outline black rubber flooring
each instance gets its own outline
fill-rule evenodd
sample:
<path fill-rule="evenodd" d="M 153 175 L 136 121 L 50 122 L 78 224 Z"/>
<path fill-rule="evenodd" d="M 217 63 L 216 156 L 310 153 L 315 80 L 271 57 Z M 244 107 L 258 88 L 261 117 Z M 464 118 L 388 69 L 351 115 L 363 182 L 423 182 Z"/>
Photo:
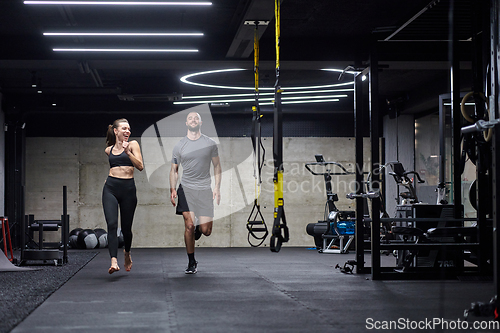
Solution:
<path fill-rule="evenodd" d="M 94 251 L 69 251 L 68 255 L 69 259 L 67 264 L 60 266 L 56 266 L 53 264 L 43 264 L 43 261 L 28 261 L 26 266 L 20 267 L 12 265 L 7 259 L 8 267 L 4 263 L 0 272 L 0 332 L 8 332 L 23 320 L 52 294 L 57 290 L 95 256 L 98 253 Z M 6 258 L 0 250 L 0 257 Z M 19 259 L 19 253 L 16 253 L 14 257 Z"/>
<path fill-rule="evenodd" d="M 279 253 L 271 253 L 268 248 L 197 248 L 198 273 L 194 275 L 183 274 L 188 260 L 184 249 L 132 249 L 133 264 L 132 272 L 125 272 L 120 254 L 121 271 L 111 275 L 107 273 L 110 259 L 106 249 L 101 252 L 17 326 L 12 332 L 248 332 L 366 332 L 376 322 L 420 322 L 438 319 L 452 321 L 463 320 L 463 312 L 472 302 L 487 301 L 493 296 L 494 286 L 492 282 L 448 280 L 444 281 L 372 281 L 369 275 L 346 275 L 333 267 L 354 258 L 354 254 L 320 254 L 311 249 L 283 247 Z M 447 331 L 435 326 L 433 330 L 423 329 L 422 332 Z M 474 318 L 485 321 L 492 318 Z M 391 331 L 401 331 L 400 327 Z"/>

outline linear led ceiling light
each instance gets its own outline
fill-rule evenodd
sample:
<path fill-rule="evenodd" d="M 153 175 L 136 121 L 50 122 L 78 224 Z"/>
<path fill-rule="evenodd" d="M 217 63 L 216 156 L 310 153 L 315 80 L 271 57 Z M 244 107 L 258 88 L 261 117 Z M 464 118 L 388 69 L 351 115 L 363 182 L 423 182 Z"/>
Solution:
<path fill-rule="evenodd" d="M 326 68 L 325 69 L 321 69 L 321 70 L 326 71 L 330 71 L 343 73 L 343 72 L 347 74 L 349 74 L 356 75 L 360 73 L 359 71 L 349 71 L 349 70 L 347 71 L 338 69 Z"/>
<path fill-rule="evenodd" d="M 237 94 L 215 95 L 193 96 L 183 96 L 182 98 L 183 100 L 188 99 L 200 99 L 215 98 L 238 97 L 254 97 L 256 94 Z M 355 91 L 351 88 L 346 89 L 321 90 L 298 91 L 287 92 L 287 91 L 282 92 L 283 96 L 284 95 L 294 94 L 292 95 L 300 94 L 306 94 L 327 93 L 340 92 L 344 92 Z M 274 93 L 259 93 L 259 96 L 269 96 L 274 95 Z"/>
<path fill-rule="evenodd" d="M 210 2 L 183 2 L 161 1 L 146 1 L 142 2 L 138 1 L 24 1 L 24 4 L 29 5 L 111 5 L 134 6 L 208 6 L 213 4 Z"/>
<path fill-rule="evenodd" d="M 132 36 L 159 37 L 182 36 L 203 36 L 203 33 L 141 33 L 137 32 L 129 33 L 121 33 L 117 32 L 103 33 L 79 32 L 44 32 L 43 35 L 46 36 L 88 36 L 92 37 L 97 36 L 97 37 L 102 36 L 110 36 L 127 37 Z"/>
<path fill-rule="evenodd" d="M 81 48 L 54 48 L 53 51 L 56 52 L 145 52 L 143 53 L 152 52 L 198 52 L 198 50 L 196 49 L 110 49 L 99 49 L 95 48 L 91 49 Z"/>
<path fill-rule="evenodd" d="M 238 99 L 208 100 L 196 101 L 174 102 L 174 104 L 194 104 L 215 103 L 220 103 L 243 102 L 253 102 L 256 100 L 253 98 L 251 99 Z M 339 98 L 344 98 L 349 96 L 347 95 L 323 95 L 319 96 L 313 96 L 307 97 L 309 101 L 318 100 L 322 99 L 323 100 L 327 99 L 336 98 L 335 101 L 339 101 L 338 97 Z M 304 97 L 283 97 L 282 100 L 283 102 L 287 101 L 298 100 L 304 100 Z M 273 100 L 274 102 L 274 97 L 270 98 L 265 98 L 259 99 L 259 105 L 266 105 L 261 101 L 271 101 L 271 103 L 266 103 L 271 105 Z"/>
<path fill-rule="evenodd" d="M 227 99 L 229 100 L 213 100 L 201 101 L 179 102 L 172 103 L 177 105 L 193 104 L 217 103 L 223 104 L 227 103 L 242 102 L 254 102 L 254 99 L 239 99 L 233 100 Z M 338 102 L 339 98 L 333 99 L 323 98 L 326 96 L 322 96 L 323 99 L 299 100 L 288 101 L 284 99 L 282 101 L 283 104 L 294 104 L 307 103 L 328 102 Z M 270 99 L 266 99 L 262 104 L 259 100 L 259 105 L 274 105 L 274 98 Z"/>
<path fill-rule="evenodd" d="M 340 100 L 338 99 L 324 99 L 322 100 L 308 100 L 290 101 L 282 101 L 282 104 L 292 104 L 319 103 L 333 102 L 337 102 Z M 261 105 L 272 105 L 275 103 L 266 102 L 264 103 L 258 103 Z"/>

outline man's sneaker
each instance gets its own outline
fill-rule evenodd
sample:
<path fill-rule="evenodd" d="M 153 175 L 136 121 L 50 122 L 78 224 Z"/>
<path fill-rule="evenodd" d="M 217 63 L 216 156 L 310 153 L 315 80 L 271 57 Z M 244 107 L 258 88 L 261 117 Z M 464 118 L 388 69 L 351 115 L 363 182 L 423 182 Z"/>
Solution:
<path fill-rule="evenodd" d="M 197 240 L 201 237 L 202 233 L 199 227 L 199 226 L 198 224 L 195 228 L 194 237 L 195 235 L 195 240 Z"/>
<path fill-rule="evenodd" d="M 185 271 L 185 274 L 193 274 L 197 273 L 197 263 L 196 261 L 193 263 L 189 263 L 189 264 Z"/>

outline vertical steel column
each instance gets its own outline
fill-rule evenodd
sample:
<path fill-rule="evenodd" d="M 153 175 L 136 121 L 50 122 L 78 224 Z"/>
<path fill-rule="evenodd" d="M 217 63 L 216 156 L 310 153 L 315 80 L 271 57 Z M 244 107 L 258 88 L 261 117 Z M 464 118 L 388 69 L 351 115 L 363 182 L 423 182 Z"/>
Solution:
<path fill-rule="evenodd" d="M 491 263 L 487 263 L 492 257 L 492 234 L 490 231 L 492 224 L 487 220 L 488 208 L 492 207 L 491 202 L 492 198 L 490 196 L 490 203 L 483 199 L 485 191 L 491 186 L 492 179 L 491 162 L 491 142 L 485 142 L 483 133 L 479 132 L 475 134 L 476 138 L 476 152 L 477 156 L 476 165 L 476 199 L 478 234 L 479 244 L 483 244 L 477 253 L 479 270 L 482 275 L 491 274 Z M 485 70 L 483 64 L 483 38 L 487 38 L 486 32 L 488 28 L 484 28 L 483 22 L 485 7 L 483 0 L 475 0 L 473 7 L 472 59 L 474 100 L 476 101 L 476 114 L 479 119 L 485 119 L 484 115 L 485 111 L 484 102 L 479 96 L 485 91 L 483 73 Z"/>
<path fill-rule="evenodd" d="M 26 230 L 28 223 L 28 217 L 25 213 L 24 207 L 23 206 L 22 213 L 23 213 L 22 218 L 20 222 L 20 245 L 21 253 L 20 263 L 22 264 L 24 260 L 24 255 L 26 247 L 26 234 L 27 230 Z M 22 200 L 24 203 L 25 193 L 25 187 L 21 185 L 21 194 Z"/>
<path fill-rule="evenodd" d="M 375 37 L 371 44 L 369 75 L 369 101 L 370 123 L 371 163 L 371 168 L 372 173 L 371 184 L 373 191 L 380 191 L 380 176 L 378 170 L 380 162 L 379 152 L 380 148 L 379 141 L 380 137 L 379 128 L 379 101 L 378 86 L 379 80 L 378 69 L 379 71 L 378 62 L 377 41 Z M 380 198 L 372 198 L 372 210 L 371 217 L 372 221 L 371 228 L 371 251 L 372 273 L 372 280 L 376 280 L 380 279 L 380 268 L 381 264 L 380 259 Z"/>
<path fill-rule="evenodd" d="M 25 183 L 25 135 L 23 119 L 23 115 L 15 115 L 12 119 L 7 121 L 6 144 L 6 166 L 5 215 L 9 217 L 10 227 L 13 232 L 13 237 L 14 247 L 23 246 L 21 239 L 21 227 L 24 222 L 24 199 L 22 191 L 22 187 Z"/>
<path fill-rule="evenodd" d="M 453 202 L 454 218 L 462 218 L 463 214 L 461 188 L 461 177 L 462 179 L 460 164 L 461 166 L 461 124 L 462 116 L 460 108 L 461 99 L 460 88 L 460 58 L 458 29 L 458 19 L 456 2 L 459 0 L 451 0 L 449 11 L 450 43 L 449 52 L 450 64 L 451 86 L 451 100 L 452 108 L 451 112 L 452 132 L 452 171 L 453 175 L 452 179 L 453 189 Z M 463 256 L 459 254 L 457 262 L 457 271 L 463 272 Z M 441 254 L 444 261 L 444 254 L 446 251 L 446 247 L 443 247 Z M 459 250 L 462 255 L 464 250 Z"/>
<path fill-rule="evenodd" d="M 493 156 L 492 160 L 493 186 L 493 268 L 494 270 L 495 296 L 500 297 L 500 242 L 500 237 L 498 229 L 500 226 L 499 218 L 500 200 L 500 136 L 497 125 L 494 130 L 493 135 Z M 491 0 L 490 17 L 490 62 L 491 80 L 489 101 L 490 115 L 494 115 L 496 120 L 500 115 L 498 111 L 499 104 L 499 91 L 498 82 L 500 82 L 500 74 L 498 67 L 500 64 L 500 46 L 498 38 L 500 37 L 500 0 Z"/>
<path fill-rule="evenodd" d="M 461 125 L 461 117 L 460 104 L 461 100 L 460 91 L 460 58 L 458 40 L 457 25 L 458 27 L 455 3 L 456 0 L 451 0 L 450 3 L 449 13 L 450 35 L 449 55 L 451 84 L 451 99 L 452 109 L 451 113 L 452 121 L 452 153 L 453 157 L 452 162 L 452 166 L 453 178 L 452 176 L 453 192 L 454 216 L 456 218 L 461 218 L 462 210 L 461 183 L 460 165 L 461 153 L 460 149 Z"/>
<path fill-rule="evenodd" d="M 62 237 L 63 247 L 63 264 L 69 263 L 68 262 L 68 253 L 69 231 L 69 218 L 67 212 L 67 186 L 63 186 L 63 214 L 61 218 Z"/>
<path fill-rule="evenodd" d="M 444 105 L 445 95 L 439 95 L 439 178 L 438 191 L 440 190 L 445 191 L 446 189 L 445 185 L 446 179 L 445 172 L 446 174 L 445 164 L 446 166 L 446 149 L 445 138 L 446 118 L 446 114 L 444 109 Z M 444 198 L 444 194 L 442 197 Z"/>
<path fill-rule="evenodd" d="M 446 122 L 446 114 L 444 106 L 445 95 L 439 95 L 439 176 L 439 180 L 437 189 L 438 195 L 437 200 L 437 204 L 445 204 L 446 192 L 446 140 L 445 136 Z"/>
<path fill-rule="evenodd" d="M 363 219 L 364 213 L 364 199 L 360 196 L 363 192 L 363 138 L 364 128 L 363 115 L 364 111 L 363 102 L 363 89 L 362 74 L 357 74 L 354 79 L 354 112 L 355 134 L 355 174 L 356 194 L 360 195 L 356 199 L 356 212 L 355 235 L 356 265 L 356 273 L 361 274 L 365 274 L 369 272 L 369 267 L 367 270 L 364 265 L 364 223 Z"/>

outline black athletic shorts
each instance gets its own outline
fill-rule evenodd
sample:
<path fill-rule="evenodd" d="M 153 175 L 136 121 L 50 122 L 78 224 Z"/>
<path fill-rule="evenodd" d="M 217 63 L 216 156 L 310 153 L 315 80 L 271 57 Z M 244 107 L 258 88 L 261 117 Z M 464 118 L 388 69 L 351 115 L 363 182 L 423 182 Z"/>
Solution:
<path fill-rule="evenodd" d="M 199 217 L 202 216 L 213 217 L 214 215 L 213 193 L 211 189 L 201 190 L 197 190 L 188 188 L 184 188 L 180 184 L 177 192 L 178 200 L 176 208 L 176 214 L 180 215 L 184 212 L 194 212 L 195 216 Z"/>

